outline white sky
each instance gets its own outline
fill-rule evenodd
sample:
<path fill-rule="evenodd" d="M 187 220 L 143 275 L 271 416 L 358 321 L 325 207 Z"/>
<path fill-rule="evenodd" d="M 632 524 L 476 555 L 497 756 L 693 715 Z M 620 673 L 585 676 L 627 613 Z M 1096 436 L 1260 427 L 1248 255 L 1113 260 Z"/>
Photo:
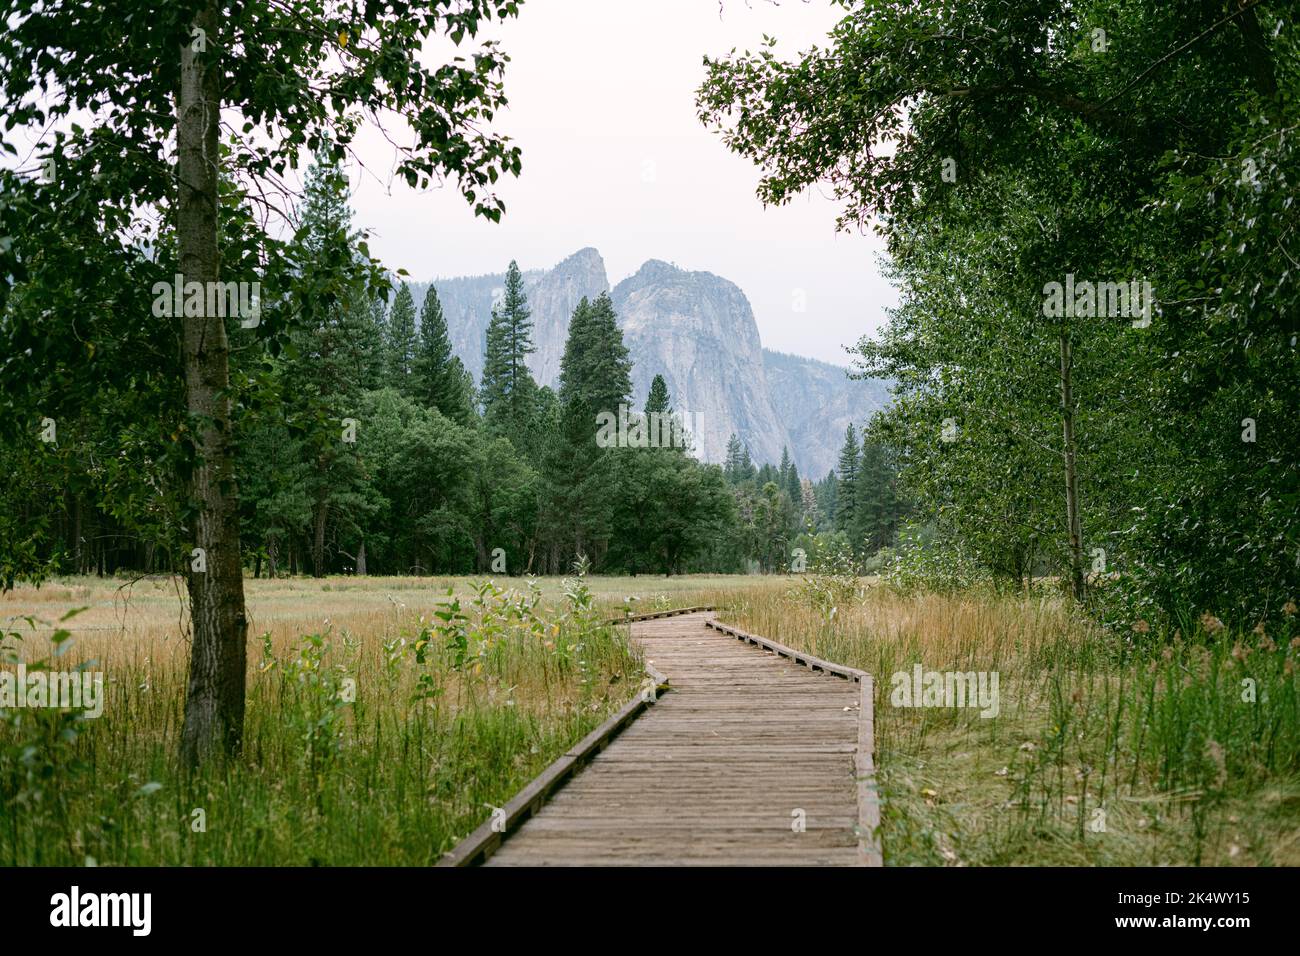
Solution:
<path fill-rule="evenodd" d="M 877 237 L 835 233 L 836 207 L 820 192 L 798 198 L 786 208 L 764 210 L 755 195 L 758 173 L 748 161 L 733 155 L 695 117 L 694 92 L 703 77 L 702 55 L 757 48 L 764 32 L 776 37 L 785 56 L 822 41 L 842 10 L 826 0 L 783 0 L 778 7 L 760 0 L 709 0 L 526 0 L 518 18 L 492 30 L 511 58 L 504 81 L 511 107 L 497 115 L 496 129 L 512 137 L 523 151 L 523 174 L 498 185 L 508 210 L 499 225 L 476 217 L 452 185 L 420 194 L 388 179 L 392 148 L 373 130 L 360 137 L 357 151 L 372 172 L 354 176 L 356 224 L 373 230 L 371 251 L 391 269 L 404 268 L 417 280 L 502 271 L 512 257 L 525 269 L 550 266 L 586 245 L 600 250 L 613 286 L 648 258 L 659 258 L 689 269 L 713 272 L 738 284 L 751 301 L 765 347 L 847 364 L 843 346 L 876 329 L 897 297 L 876 268 Z"/>

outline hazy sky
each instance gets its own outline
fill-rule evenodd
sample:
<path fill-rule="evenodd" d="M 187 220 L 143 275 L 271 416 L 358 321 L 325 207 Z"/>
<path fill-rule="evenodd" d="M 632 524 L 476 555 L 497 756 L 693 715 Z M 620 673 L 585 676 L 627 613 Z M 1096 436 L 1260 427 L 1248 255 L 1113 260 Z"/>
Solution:
<path fill-rule="evenodd" d="M 835 206 L 820 192 L 798 198 L 786 207 L 764 210 L 755 195 L 757 172 L 749 162 L 733 155 L 695 117 L 694 91 L 703 77 L 702 56 L 755 48 L 765 32 L 791 53 L 822 41 L 841 9 L 824 0 L 784 0 L 778 7 L 762 0 L 713 0 L 526 0 L 519 18 L 493 30 L 511 59 L 504 80 L 511 107 L 497 116 L 496 128 L 514 138 L 523 151 L 523 174 L 498 188 L 508 210 L 499 225 L 475 217 L 453 186 L 422 193 L 387 181 L 392 149 L 373 131 L 362 136 L 357 150 L 372 172 L 354 176 L 356 224 L 373 229 L 372 251 L 390 268 L 405 268 L 416 279 L 499 272 L 514 257 L 523 269 L 547 267 L 584 246 L 595 246 L 603 256 L 613 285 L 651 257 L 718 274 L 738 284 L 752 303 L 764 346 L 847 365 L 843 347 L 876 328 L 896 296 L 877 270 L 878 238 L 834 232 Z"/>

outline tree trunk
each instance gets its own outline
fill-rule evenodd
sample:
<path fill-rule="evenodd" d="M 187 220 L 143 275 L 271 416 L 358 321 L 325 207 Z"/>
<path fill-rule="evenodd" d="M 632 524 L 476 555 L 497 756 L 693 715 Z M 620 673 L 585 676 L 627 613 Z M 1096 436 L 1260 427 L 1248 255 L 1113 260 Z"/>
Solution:
<path fill-rule="evenodd" d="M 236 753 L 241 743 L 245 702 L 247 620 L 243 588 L 238 509 L 231 436 L 228 359 L 229 349 L 223 317 L 187 315 L 181 318 L 187 406 L 197 452 L 190 489 L 195 525 L 195 547 L 202 549 L 205 571 L 187 563 L 192 625 L 190 670 L 181 743 L 181 759 L 191 767 L 215 755 Z M 214 283 L 219 280 L 218 217 L 218 154 L 219 90 L 217 4 L 208 0 L 196 15 L 194 25 L 206 34 L 206 52 L 195 51 L 188 40 L 180 48 L 181 66 L 177 110 L 179 266 L 186 282 Z"/>
<path fill-rule="evenodd" d="M 75 497 L 73 530 L 75 563 L 76 572 L 79 576 L 85 572 L 85 558 L 83 548 L 83 539 L 82 518 L 83 512 L 81 495 Z"/>
<path fill-rule="evenodd" d="M 1074 424 L 1074 401 L 1072 389 L 1072 352 L 1068 332 L 1063 330 L 1060 336 L 1061 380 L 1066 498 L 1066 511 L 1069 539 L 1071 590 L 1075 600 L 1082 601 L 1085 596 L 1085 584 L 1079 503 Z"/>
<path fill-rule="evenodd" d="M 317 506 L 314 521 L 314 536 L 312 550 L 313 572 L 314 577 L 319 578 L 323 577 L 325 573 L 324 560 L 326 522 L 328 511 L 328 505 L 327 501 L 321 501 Z"/>
<path fill-rule="evenodd" d="M 356 563 L 355 573 L 360 576 L 367 576 L 365 543 L 364 538 L 361 541 L 356 558 Z"/>

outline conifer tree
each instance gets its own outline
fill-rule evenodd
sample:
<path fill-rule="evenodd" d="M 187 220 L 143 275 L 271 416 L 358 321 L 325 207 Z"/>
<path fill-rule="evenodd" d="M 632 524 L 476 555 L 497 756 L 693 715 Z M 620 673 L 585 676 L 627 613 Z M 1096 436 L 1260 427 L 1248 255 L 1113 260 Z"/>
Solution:
<path fill-rule="evenodd" d="M 757 472 L 754 465 L 747 445 L 742 443 L 741 455 L 738 469 L 739 481 L 756 481 Z"/>
<path fill-rule="evenodd" d="M 645 408 L 647 427 L 656 435 L 660 446 L 670 448 L 682 454 L 688 454 L 693 446 L 692 436 L 686 431 L 685 424 L 672 405 L 671 396 L 662 375 L 656 374 L 652 381 Z"/>
<path fill-rule="evenodd" d="M 407 394 L 413 394 L 414 384 L 413 374 L 418 350 L 415 307 L 408 284 L 403 282 L 399 288 L 388 316 L 387 329 L 388 336 L 389 384 Z"/>
<path fill-rule="evenodd" d="M 810 533 L 816 533 L 820 517 L 816 490 L 812 481 L 804 477 L 801 481 L 801 507 L 805 526 Z"/>
<path fill-rule="evenodd" d="M 597 417 L 604 412 L 620 418 L 631 396 L 630 361 L 609 295 L 603 294 L 590 304 L 584 297 L 575 310 L 569 326 L 561 368 L 559 395 L 561 432 L 549 457 L 548 476 L 563 506 L 576 522 L 573 545 L 576 550 L 602 549 L 612 529 L 612 494 L 613 468 L 606 459 L 609 449 L 599 447 Z"/>
<path fill-rule="evenodd" d="M 448 418 L 461 424 L 469 424 L 473 416 L 472 395 L 467 392 L 466 370 L 460 360 L 453 352 L 447 326 L 436 288 L 431 284 L 426 294 L 420 313 L 418 348 L 413 367 L 415 396 L 425 407 L 434 408 Z"/>
<path fill-rule="evenodd" d="M 737 435 L 733 432 L 729 438 L 727 444 L 723 470 L 724 476 L 730 484 L 737 484 L 740 480 L 740 474 L 742 454 L 742 445 Z"/>
<path fill-rule="evenodd" d="M 824 479 L 815 485 L 815 490 L 817 495 L 818 511 L 821 516 L 826 530 L 833 530 L 835 526 L 835 517 L 838 512 L 838 480 L 835 470 L 830 470 Z"/>
<path fill-rule="evenodd" d="M 862 453 L 858 471 L 853 540 L 866 557 L 891 543 L 895 534 L 900 508 L 895 489 L 895 478 L 886 447 L 868 439 L 864 429 L 862 445 Z"/>
<path fill-rule="evenodd" d="M 671 414 L 670 399 L 666 383 L 662 375 L 656 374 L 652 381 L 645 408 L 645 414 L 650 415 L 655 413 L 664 414 Z"/>
<path fill-rule="evenodd" d="M 855 512 L 857 482 L 860 460 L 860 449 L 854 425 L 850 423 L 847 428 L 845 442 L 840 453 L 837 470 L 837 506 L 835 514 L 835 530 L 852 532 Z"/>
<path fill-rule="evenodd" d="M 631 391 L 630 371 L 631 364 L 610 298 L 606 292 L 588 305 L 586 298 L 580 303 L 571 322 L 561 367 L 560 402 L 570 406 L 581 404 L 593 414 L 606 411 L 617 414 L 619 406 L 627 404 Z"/>
<path fill-rule="evenodd" d="M 364 392 L 379 385 L 383 352 L 380 328 L 374 321 L 373 299 L 360 284 L 342 290 L 333 306 L 318 310 L 313 327 L 294 330 L 289 337 L 294 347 L 279 363 L 282 381 L 294 383 L 285 400 L 285 412 L 301 437 L 294 440 L 303 468 L 296 471 L 302 486 L 281 492 L 304 496 L 310 510 L 309 536 L 312 571 L 319 577 L 328 571 L 327 540 L 329 532 L 354 523 L 368 511 L 364 472 L 353 445 L 339 440 L 340 421 L 358 416 Z M 335 163 L 319 159 L 310 169 L 305 183 L 302 217 L 300 258 L 317 269 L 332 256 L 356 261 L 359 235 L 351 230 L 351 213 L 347 203 L 346 178 Z"/>
<path fill-rule="evenodd" d="M 480 386 L 480 399 L 485 421 L 490 429 L 510 439 L 519 450 L 529 453 L 536 440 L 532 427 L 537 413 L 537 386 L 527 365 L 527 356 L 535 351 L 531 336 L 532 323 L 521 272 L 513 259 L 507 270 L 504 293 L 500 305 L 494 309 L 487 331 L 483 371 Z"/>
<path fill-rule="evenodd" d="M 802 511 L 802 494 L 798 470 L 791 457 L 787 447 L 783 446 L 782 457 L 779 469 L 779 486 L 786 494 L 797 512 Z"/>

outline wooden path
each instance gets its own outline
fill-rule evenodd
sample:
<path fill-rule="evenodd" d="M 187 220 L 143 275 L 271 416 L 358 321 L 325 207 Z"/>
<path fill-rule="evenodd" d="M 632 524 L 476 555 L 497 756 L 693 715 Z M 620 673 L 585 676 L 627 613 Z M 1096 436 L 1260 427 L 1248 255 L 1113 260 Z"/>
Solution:
<path fill-rule="evenodd" d="M 866 833 L 878 819 L 871 777 L 870 678 L 848 668 L 835 668 L 843 677 L 814 669 L 705 625 L 714 615 L 704 612 L 632 624 L 634 639 L 643 645 L 648 663 L 668 678 L 670 689 L 623 729 L 486 860 L 486 865 L 879 865 L 874 833 Z M 866 679 L 865 696 L 854 674 Z M 795 655 L 814 666 L 825 662 Z M 867 700 L 867 714 L 860 714 L 860 701 Z"/>

